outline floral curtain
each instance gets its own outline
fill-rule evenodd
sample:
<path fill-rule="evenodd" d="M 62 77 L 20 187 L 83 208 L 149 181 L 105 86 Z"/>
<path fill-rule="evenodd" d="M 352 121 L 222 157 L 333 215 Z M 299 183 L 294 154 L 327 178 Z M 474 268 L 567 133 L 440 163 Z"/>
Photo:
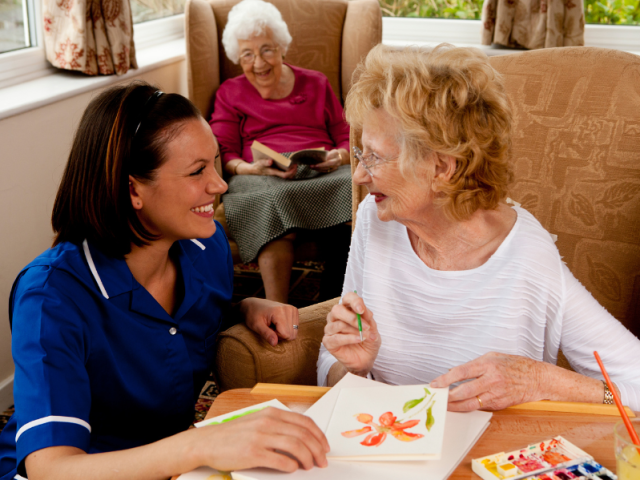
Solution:
<path fill-rule="evenodd" d="M 533 49 L 568 46 L 584 46 L 584 29 L 585 21 L 583 0 L 484 0 L 482 12 L 482 44 L 489 45 L 494 43 L 510 47 Z"/>
<path fill-rule="evenodd" d="M 68 70 L 79 71 L 89 75 L 122 75 L 132 68 L 137 68 L 133 35 L 133 22 L 129 0 L 43 0 L 46 59 L 55 67 Z"/>

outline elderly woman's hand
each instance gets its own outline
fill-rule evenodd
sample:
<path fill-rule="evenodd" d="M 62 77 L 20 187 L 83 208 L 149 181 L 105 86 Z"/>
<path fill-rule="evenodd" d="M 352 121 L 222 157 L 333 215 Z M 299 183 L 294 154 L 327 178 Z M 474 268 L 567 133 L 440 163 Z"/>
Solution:
<path fill-rule="evenodd" d="M 326 158 L 324 162 L 313 165 L 309 167 L 320 172 L 329 172 L 334 171 L 343 164 L 347 164 L 343 161 L 343 157 L 347 159 L 349 158 L 349 154 L 343 149 L 334 149 L 329 151 Z"/>
<path fill-rule="evenodd" d="M 490 352 L 474 360 L 453 368 L 445 374 L 438 377 L 431 382 L 431 386 L 438 388 L 446 387 L 461 381 L 470 380 L 459 385 L 450 390 L 448 410 L 453 411 L 471 411 L 479 409 L 492 410 L 498 410 L 522 403 L 544 399 L 545 395 L 543 389 L 548 382 L 544 379 L 549 365 L 521 356 Z"/>
<path fill-rule="evenodd" d="M 328 316 L 322 341 L 325 347 L 349 372 L 363 376 L 369 373 L 377 356 L 381 344 L 381 340 L 371 311 L 367 309 L 362 299 L 356 293 L 347 293 L 342 299 L 342 303 L 334 306 Z M 363 330 L 363 343 L 360 339 L 356 313 L 360 313 Z"/>
<path fill-rule="evenodd" d="M 256 160 L 250 164 L 251 169 L 246 172 L 254 175 L 275 176 L 286 179 L 291 179 L 296 175 L 297 169 L 297 165 L 291 165 L 289 169 L 285 171 L 272 167 L 273 160 L 269 159 L 264 159 L 260 160 Z M 245 173 L 239 171 L 237 173 Z"/>
<path fill-rule="evenodd" d="M 297 329 L 299 322 L 298 309 L 292 306 L 264 299 L 252 298 L 247 298 L 242 301 L 240 305 L 240 310 L 244 315 L 247 327 L 257 333 L 269 343 L 273 346 L 277 345 L 279 338 L 290 340 L 294 340 L 297 336 Z M 272 324 L 275 330 L 271 328 Z"/>

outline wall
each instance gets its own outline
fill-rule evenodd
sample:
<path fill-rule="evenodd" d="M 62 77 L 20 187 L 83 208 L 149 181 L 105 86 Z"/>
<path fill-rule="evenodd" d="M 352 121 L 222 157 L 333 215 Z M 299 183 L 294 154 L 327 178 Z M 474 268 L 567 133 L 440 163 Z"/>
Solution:
<path fill-rule="evenodd" d="M 19 115 L 0 120 L 0 218 L 0 412 L 12 404 L 12 378 L 14 367 L 11 355 L 11 339 L 8 315 L 8 298 L 13 281 L 22 268 L 51 245 L 52 237 L 50 217 L 55 196 L 76 127 L 87 104 L 99 90 L 78 95 Z M 187 95 L 186 61 L 181 61 L 146 72 L 136 78 L 156 85 L 164 91 Z"/>

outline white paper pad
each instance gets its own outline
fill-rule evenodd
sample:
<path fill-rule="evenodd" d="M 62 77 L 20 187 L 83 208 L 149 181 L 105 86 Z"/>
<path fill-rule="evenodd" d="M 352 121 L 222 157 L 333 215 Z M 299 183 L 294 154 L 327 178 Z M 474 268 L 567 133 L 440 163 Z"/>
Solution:
<path fill-rule="evenodd" d="M 317 467 L 308 471 L 300 470 L 290 474 L 263 468 L 232 472 L 233 480 L 258 480 L 278 478 L 313 480 L 319 479 L 348 480 L 363 478 L 370 480 L 385 480 L 399 478 L 406 480 L 444 480 L 452 473 L 489 425 L 492 413 L 476 411 L 468 413 L 447 412 L 445 432 L 441 460 L 410 462 L 348 462 L 329 459 L 329 467 L 322 469 Z M 314 420 L 324 432 L 327 428 L 340 390 L 345 387 L 373 387 L 386 388 L 390 386 L 348 374 L 341 381 L 304 413 Z"/>
<path fill-rule="evenodd" d="M 218 471 L 208 467 L 200 467 L 188 473 L 179 476 L 177 480 L 228 480 L 232 477 L 227 473 L 222 473 Z"/>

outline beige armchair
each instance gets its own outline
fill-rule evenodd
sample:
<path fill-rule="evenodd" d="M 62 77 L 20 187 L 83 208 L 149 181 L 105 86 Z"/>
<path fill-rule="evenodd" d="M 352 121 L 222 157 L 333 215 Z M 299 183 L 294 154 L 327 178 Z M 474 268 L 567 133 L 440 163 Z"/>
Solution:
<path fill-rule="evenodd" d="M 352 74 L 360 59 L 365 57 L 371 48 L 381 42 L 382 32 L 381 11 L 377 0 L 268 0 L 279 9 L 288 27 L 293 39 L 286 56 L 286 61 L 297 66 L 322 72 L 326 75 L 337 97 L 344 100 L 350 88 Z M 241 67 L 232 63 L 225 55 L 221 42 L 229 11 L 241 0 L 188 0 L 185 9 L 189 98 L 200 110 L 206 119 L 210 118 L 217 89 L 226 80 L 242 74 Z M 216 205 L 215 219 L 219 221 L 228 233 L 224 212 L 224 205 Z M 231 247 L 235 262 L 239 262 L 238 246 L 231 240 Z M 217 165 L 218 173 L 222 172 L 221 165 Z"/>
<path fill-rule="evenodd" d="M 547 230 L 558 236 L 557 245 L 564 260 L 574 274 L 603 306 L 636 335 L 640 333 L 640 57 L 618 51 L 585 47 L 567 47 L 524 52 L 491 58 L 491 64 L 505 76 L 507 92 L 514 110 L 514 131 L 512 157 L 516 180 L 509 195 L 537 217 Z M 217 372 L 221 390 L 252 386 L 257 382 L 315 384 L 317 359 L 326 315 L 337 299 L 300 310 L 301 321 L 298 340 L 271 347 L 239 324 L 220 335 L 217 357 Z M 354 223 L 356 207 L 367 192 L 354 186 Z M 351 144 L 359 144 L 360 133 L 351 131 Z M 562 357 L 558 364 L 569 366 Z"/>

